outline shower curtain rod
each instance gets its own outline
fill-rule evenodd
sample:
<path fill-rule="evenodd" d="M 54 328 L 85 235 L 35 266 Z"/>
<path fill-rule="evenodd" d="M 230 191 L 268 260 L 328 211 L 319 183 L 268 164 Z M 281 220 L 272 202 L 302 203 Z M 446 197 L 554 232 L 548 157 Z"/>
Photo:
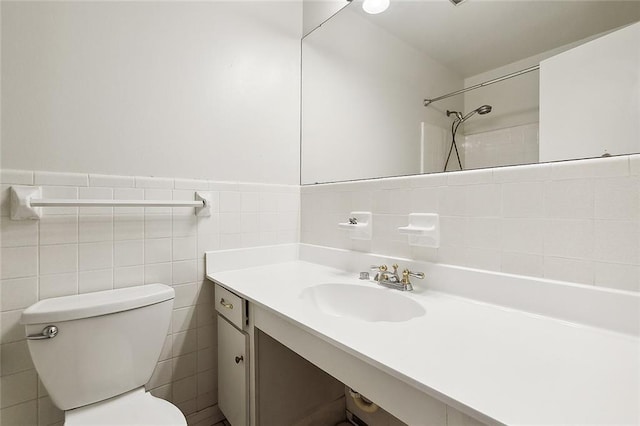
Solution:
<path fill-rule="evenodd" d="M 430 105 L 431 103 L 447 98 L 469 91 L 482 87 L 487 86 L 492 84 L 528 73 L 539 69 L 540 65 L 536 65 L 531 67 L 518 71 L 490 80 L 484 82 L 473 86 L 449 93 L 448 94 L 431 99 L 424 99 L 424 106 L 426 107 Z"/>

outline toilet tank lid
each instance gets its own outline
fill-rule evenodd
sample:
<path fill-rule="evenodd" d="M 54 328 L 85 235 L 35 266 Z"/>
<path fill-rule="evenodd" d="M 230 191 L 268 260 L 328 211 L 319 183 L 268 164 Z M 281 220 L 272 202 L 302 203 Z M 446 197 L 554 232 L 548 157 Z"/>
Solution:
<path fill-rule="evenodd" d="M 21 318 L 21 324 L 31 324 L 50 323 L 80 319 L 116 313 L 154 304 L 173 299 L 175 292 L 173 288 L 163 284 L 149 284 L 147 285 L 75 295 L 40 300 L 23 311 Z"/>

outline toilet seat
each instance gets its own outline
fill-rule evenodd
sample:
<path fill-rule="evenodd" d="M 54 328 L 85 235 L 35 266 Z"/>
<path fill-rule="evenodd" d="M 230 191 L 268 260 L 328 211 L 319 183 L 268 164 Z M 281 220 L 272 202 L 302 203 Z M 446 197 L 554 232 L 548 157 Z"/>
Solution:
<path fill-rule="evenodd" d="M 181 411 L 175 406 L 167 401 L 153 396 L 142 387 L 107 400 L 71 410 L 65 412 L 65 419 L 64 426 L 91 426 L 95 425 L 112 426 L 140 426 L 147 425 L 186 426 L 187 422 Z"/>

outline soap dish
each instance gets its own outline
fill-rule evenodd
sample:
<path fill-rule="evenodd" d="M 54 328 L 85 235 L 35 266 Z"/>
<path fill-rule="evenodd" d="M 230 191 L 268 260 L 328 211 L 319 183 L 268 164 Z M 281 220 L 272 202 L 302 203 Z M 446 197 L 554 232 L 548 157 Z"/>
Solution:
<path fill-rule="evenodd" d="M 349 222 L 339 223 L 337 228 L 349 231 L 349 235 L 351 239 L 366 240 L 371 240 L 372 232 L 372 212 L 367 212 L 358 211 L 354 212 L 351 212 L 349 218 Z"/>
<path fill-rule="evenodd" d="M 409 216 L 409 225 L 404 227 L 399 227 L 398 232 L 408 235 L 409 245 L 416 246 L 438 248 L 440 240 L 439 216 L 438 214 L 416 213 L 411 213 Z"/>

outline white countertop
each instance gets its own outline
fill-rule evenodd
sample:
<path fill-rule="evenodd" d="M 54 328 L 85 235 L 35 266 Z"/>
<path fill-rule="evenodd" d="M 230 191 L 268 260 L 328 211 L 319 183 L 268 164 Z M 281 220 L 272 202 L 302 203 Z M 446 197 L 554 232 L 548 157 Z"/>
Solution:
<path fill-rule="evenodd" d="M 368 281 L 360 281 L 355 274 L 303 261 L 296 261 L 272 265 L 210 273 L 206 276 L 260 306 L 428 394 L 442 394 L 498 422 L 506 424 L 640 424 L 640 340 L 635 336 L 563 321 L 420 288 L 413 292 L 401 292 L 380 287 Z M 322 283 L 344 283 L 379 287 L 380 291 L 394 292 L 415 300 L 426 309 L 426 315 L 403 322 L 369 322 L 324 314 L 300 295 L 305 288 Z"/>

